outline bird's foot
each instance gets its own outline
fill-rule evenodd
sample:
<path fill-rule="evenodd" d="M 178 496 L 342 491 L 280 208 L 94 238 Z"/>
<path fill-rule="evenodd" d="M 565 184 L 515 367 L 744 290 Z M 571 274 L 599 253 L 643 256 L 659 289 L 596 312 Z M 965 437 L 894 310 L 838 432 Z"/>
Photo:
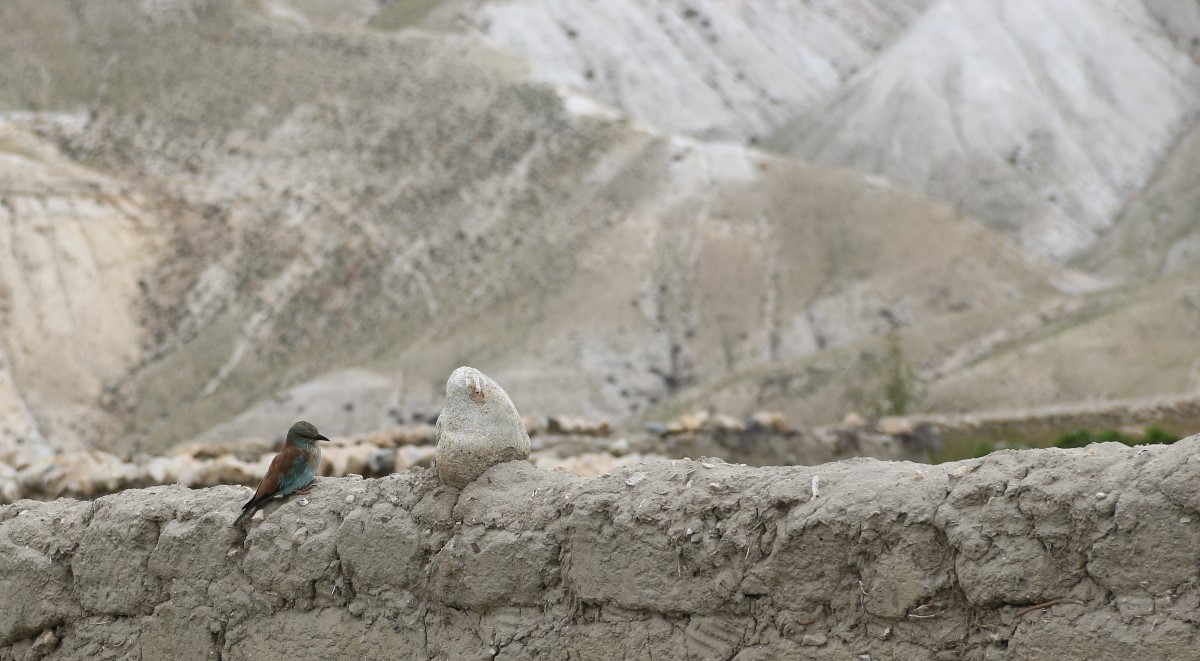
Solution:
<path fill-rule="evenodd" d="M 293 492 L 292 496 L 293 495 L 304 495 L 309 493 L 313 488 L 314 484 L 310 483 L 310 484 Z"/>

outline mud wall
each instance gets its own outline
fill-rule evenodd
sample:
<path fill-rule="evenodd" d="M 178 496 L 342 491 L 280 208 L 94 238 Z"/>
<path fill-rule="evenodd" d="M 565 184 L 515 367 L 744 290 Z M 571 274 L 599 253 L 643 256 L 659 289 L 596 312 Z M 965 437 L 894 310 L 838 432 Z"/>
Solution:
<path fill-rule="evenodd" d="M 859 459 L 812 467 L 749 468 L 709 461 L 675 461 L 627 466 L 594 480 L 538 469 L 522 461 L 498 465 L 461 491 L 441 485 L 432 471 L 417 469 L 375 480 L 320 478 L 310 494 L 271 508 L 244 531 L 229 526 L 249 490 L 239 487 L 134 489 L 91 501 L 20 502 L 0 508 L 0 659 L 363 659 L 956 659 L 1199 659 L 1200 437 L 1170 445 L 1135 449 L 1109 443 L 1080 450 L 1007 451 L 980 459 L 936 466 Z"/>

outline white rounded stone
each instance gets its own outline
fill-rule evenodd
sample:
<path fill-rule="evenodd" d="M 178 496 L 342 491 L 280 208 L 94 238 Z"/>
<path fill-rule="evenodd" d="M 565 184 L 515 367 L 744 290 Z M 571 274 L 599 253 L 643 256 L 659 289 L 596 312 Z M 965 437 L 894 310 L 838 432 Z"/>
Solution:
<path fill-rule="evenodd" d="M 455 370 L 446 384 L 447 402 L 437 421 L 437 467 L 440 478 L 449 485 L 461 488 L 477 478 L 493 465 L 509 461 L 527 459 L 531 451 L 531 442 L 515 406 L 502 388 L 493 380 L 474 368 L 464 366 Z"/>

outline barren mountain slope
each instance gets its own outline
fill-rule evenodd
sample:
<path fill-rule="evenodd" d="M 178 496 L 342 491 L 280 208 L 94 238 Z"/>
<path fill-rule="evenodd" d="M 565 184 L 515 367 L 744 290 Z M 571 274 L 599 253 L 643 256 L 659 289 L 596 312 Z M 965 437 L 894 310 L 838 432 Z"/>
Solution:
<path fill-rule="evenodd" d="M 1151 279 L 1183 271 L 1200 263 L 1200 120 L 1176 142 L 1169 156 L 1145 188 L 1130 200 L 1110 232 L 1079 260 L 1084 267 L 1110 277 Z"/>
<path fill-rule="evenodd" d="M 985 408 L 1012 408 L 1092 400 L 1137 398 L 1168 393 L 1193 393 L 1200 389 L 1200 361 L 1194 352 L 1200 338 L 1200 272 L 1193 268 L 1172 278 L 1098 296 L 1076 314 L 973 363 L 945 375 L 927 388 L 926 401 L 930 410 L 955 411 L 980 410 Z"/>
<path fill-rule="evenodd" d="M 737 415 L 766 408 L 812 424 L 832 423 L 851 408 L 864 414 L 884 413 L 890 403 L 887 389 L 899 372 L 908 412 L 937 413 L 997 411 L 1194 392 L 1200 387 L 1200 361 L 1195 360 L 1194 348 L 1200 340 L 1200 275 L 1194 268 L 1169 279 L 1085 296 L 1048 297 L 1038 305 L 997 306 L 957 316 L 920 320 L 899 329 L 893 341 L 883 336 L 870 336 L 832 351 L 733 373 L 688 390 L 650 412 L 649 418 L 666 418 L 705 405 Z"/>
<path fill-rule="evenodd" d="M 809 2 L 730 2 L 719 0 L 638 2 L 633 0 L 421 0 L 387 3 L 377 0 L 341 3 L 330 0 L 263 0 L 262 7 L 268 14 L 308 25 L 394 29 L 418 26 L 480 35 L 492 46 L 527 59 L 535 80 L 574 87 L 666 132 L 743 142 L 759 139 L 817 102 L 866 65 L 933 1 L 929 0 Z"/>
<path fill-rule="evenodd" d="M 1200 109 L 1200 87 L 1194 63 L 1200 63 L 1200 3 L 1193 0 L 1112 0 L 1102 3 L 845 2 L 841 3 L 693 2 L 628 3 L 624 0 L 552 1 L 429 0 L 388 4 L 377 0 L 340 4 L 324 0 L 274 0 L 262 4 L 272 14 L 314 24 L 392 29 L 416 25 L 479 33 L 494 46 L 529 59 L 534 77 L 582 90 L 666 131 L 752 142 L 791 122 L 767 141 L 807 158 L 886 174 L 982 217 L 1039 255 L 1061 259 L 1081 249 L 1099 256 L 1085 261 L 1110 275 L 1147 272 L 1143 266 L 1128 268 L 1119 252 L 1145 252 L 1138 260 L 1179 265 L 1194 250 L 1188 240 L 1165 257 L 1162 247 L 1138 244 L 1172 239 L 1176 222 L 1161 220 L 1165 207 L 1189 209 L 1187 190 L 1151 190 L 1156 223 L 1122 222 L 1118 218 L 1139 211 L 1139 189 L 1156 181 L 1181 150 L 1180 133 Z M 1107 247 L 1087 250 L 1098 236 Z M 1109 225 L 1116 226 L 1116 237 L 1105 237 Z"/>
<path fill-rule="evenodd" d="M 58 447 L 74 447 L 115 431 L 115 421 L 103 411 L 107 386 L 128 372 L 138 357 L 142 333 L 139 282 L 153 264 L 151 256 L 162 241 L 146 211 L 149 204 L 132 186 L 69 162 L 46 143 L 0 120 L 0 255 L 0 306 L 0 461 L 18 446 L 35 455 L 45 450 L 45 437 L 52 437 Z"/>
<path fill-rule="evenodd" d="M 668 132 L 739 141 L 759 139 L 815 103 L 865 66 L 929 4 L 930 0 L 879 1 L 869 0 L 806 3 L 730 2 L 719 0 L 640 2 L 636 0 L 523 0 L 482 3 L 468 14 L 468 22 L 498 48 L 530 58 L 537 79 L 576 87 Z"/>
<path fill-rule="evenodd" d="M 1112 223 L 1124 201 L 1147 181 L 1200 106 L 1200 70 L 1163 15 L 1134 0 L 1066 0 L 1059 2 L 966 0 L 934 4 L 880 57 L 830 99 L 794 121 L 775 136 L 773 144 L 801 158 L 883 174 L 962 208 L 1016 238 L 1030 252 L 1060 260 L 1093 243 Z"/>
<path fill-rule="evenodd" d="M 474 364 L 504 383 L 523 409 L 620 416 L 734 369 L 843 344 L 887 327 L 881 311 L 906 321 L 1044 298 L 1048 276 L 968 218 L 885 183 L 850 173 L 803 166 L 754 152 L 670 138 L 636 126 L 582 97 L 522 81 L 518 64 L 457 37 L 316 32 L 286 26 L 267 14 L 250 15 L 225 2 L 163 3 L 146 10 L 113 0 L 72 12 L 65 3 L 22 2 L 5 5 L 3 18 L 33 33 L 47 25 L 75 40 L 32 52 L 33 67 L 51 76 L 5 79 L 0 95 L 11 108 L 87 109 L 80 122 L 31 122 L 75 158 L 156 191 L 158 231 L 167 236 L 143 298 L 145 347 L 134 370 L 110 383 L 109 407 L 127 424 L 128 433 L 107 438 L 115 446 L 160 446 L 217 428 L 223 433 L 274 433 L 297 415 L 323 410 L 323 429 L 335 433 L 437 410 L 446 373 L 461 363 Z M 91 88 L 55 85 L 82 66 Z"/>

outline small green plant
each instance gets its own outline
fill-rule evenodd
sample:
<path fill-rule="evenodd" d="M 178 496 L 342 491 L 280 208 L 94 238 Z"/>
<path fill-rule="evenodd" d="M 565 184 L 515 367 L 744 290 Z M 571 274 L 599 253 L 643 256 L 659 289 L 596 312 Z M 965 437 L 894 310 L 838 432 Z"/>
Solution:
<path fill-rule="evenodd" d="M 1145 428 L 1142 444 L 1163 444 L 1168 445 L 1180 440 L 1180 437 L 1167 431 L 1156 425 L 1150 425 Z"/>
<path fill-rule="evenodd" d="M 1053 447 L 1062 448 L 1083 448 L 1095 441 L 1090 431 L 1085 429 L 1077 429 L 1062 435 L 1054 442 Z"/>
<path fill-rule="evenodd" d="M 905 414 L 913 402 L 914 396 L 911 374 L 904 362 L 903 352 L 900 335 L 894 326 L 887 334 L 888 352 L 887 361 L 888 377 L 883 393 L 886 404 L 885 410 L 887 415 L 899 416 Z"/>
<path fill-rule="evenodd" d="M 369 26 L 377 30 L 394 31 L 404 28 L 418 26 L 438 5 L 442 4 L 442 0 L 399 0 L 379 13 L 375 18 L 370 21 Z"/>
<path fill-rule="evenodd" d="M 996 445 L 988 441 L 979 441 L 972 449 L 968 458 L 979 458 L 987 455 L 999 449 Z"/>

